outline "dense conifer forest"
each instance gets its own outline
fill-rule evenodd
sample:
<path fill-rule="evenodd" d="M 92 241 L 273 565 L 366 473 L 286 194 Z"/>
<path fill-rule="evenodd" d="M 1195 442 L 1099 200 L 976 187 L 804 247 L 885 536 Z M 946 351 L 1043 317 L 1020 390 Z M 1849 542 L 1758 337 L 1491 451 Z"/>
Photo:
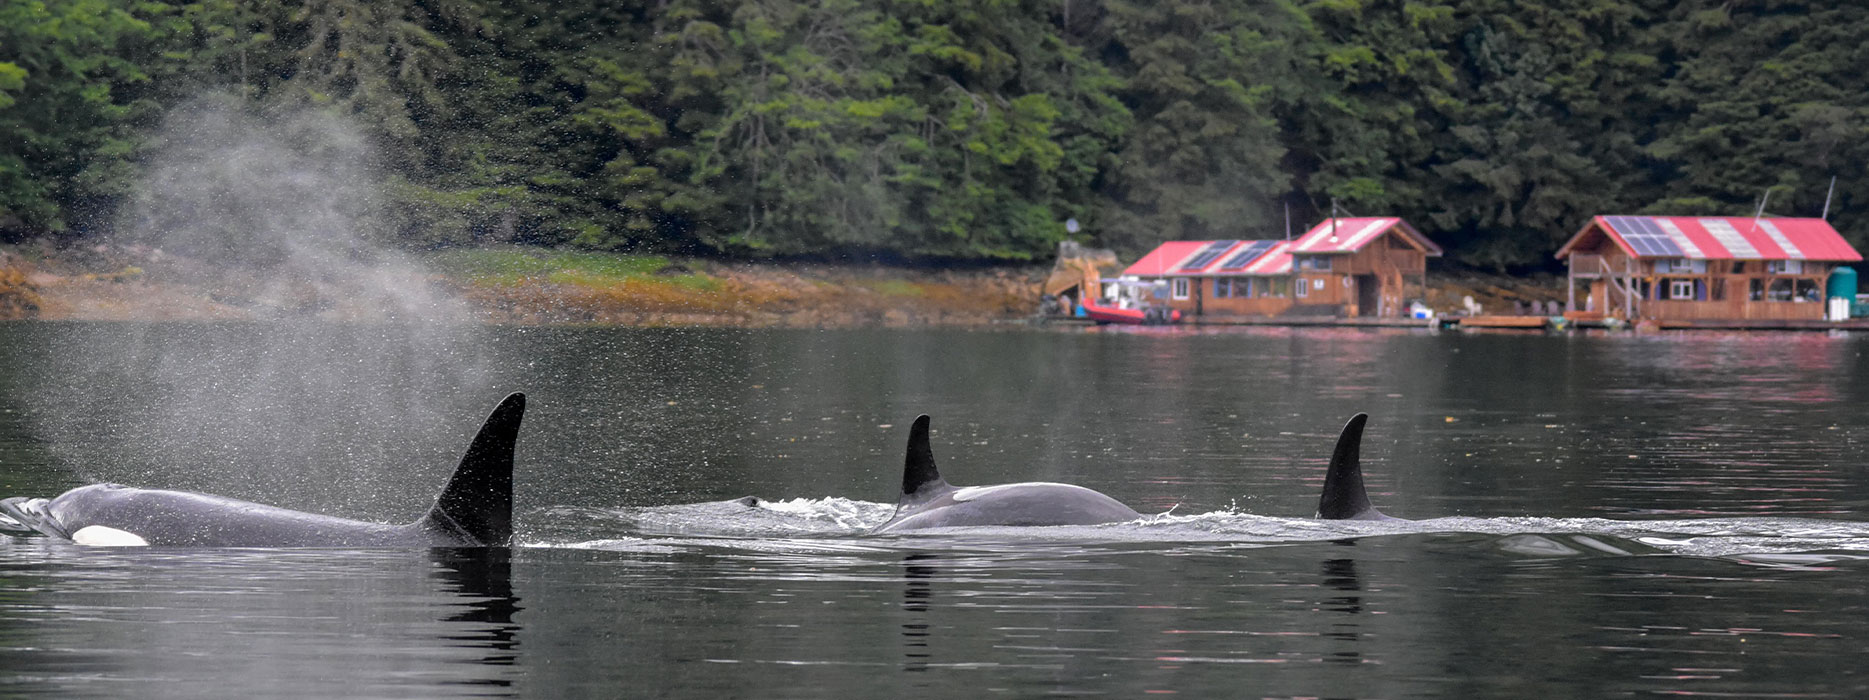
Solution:
<path fill-rule="evenodd" d="M 1869 5 L 1785 0 L 1157 0 L 652 0 L 284 0 L 0 0 L 0 241 L 82 242 L 117 234 L 156 153 L 185 139 L 203 105 L 285 123 L 305 110 L 338 115 L 368 144 L 383 235 L 401 247 L 426 248 L 497 242 L 717 256 L 972 261 L 1045 259 L 1065 237 L 1134 253 L 1171 238 L 1276 238 L 1331 211 L 1404 216 L 1466 264 L 1504 270 L 1549 265 L 1555 248 L 1595 213 L 1752 214 L 1769 191 L 1768 214 L 1817 216 L 1836 177 L 1830 220 L 1855 243 L 1869 235 L 1869 143 Z"/>

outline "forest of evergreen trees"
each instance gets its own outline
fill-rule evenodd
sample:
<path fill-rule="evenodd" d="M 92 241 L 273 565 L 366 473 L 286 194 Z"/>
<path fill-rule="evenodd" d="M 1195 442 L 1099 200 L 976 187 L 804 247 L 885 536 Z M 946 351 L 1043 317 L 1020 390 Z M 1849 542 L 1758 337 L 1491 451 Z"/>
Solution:
<path fill-rule="evenodd" d="M 383 220 L 397 244 L 414 248 L 501 242 L 744 257 L 878 257 L 903 260 L 1016 260 L 1048 258 L 1072 217 L 1085 224 L 1076 239 L 1133 253 L 1170 238 L 1282 238 L 1287 208 L 1299 227 L 1331 210 L 1404 216 L 1466 264 L 1501 269 L 1548 265 L 1555 248 L 1595 213 L 1751 214 L 1768 190 L 1772 215 L 1817 216 L 1835 176 L 1831 222 L 1859 245 L 1868 233 L 1869 5 L 1785 0 L 762 0 L 717 3 L 694 0 L 0 0 L 0 241 L 81 241 L 114 234 L 178 108 L 206 101 L 264 117 L 316 109 L 339 114 L 367 135 L 381 184 Z"/>

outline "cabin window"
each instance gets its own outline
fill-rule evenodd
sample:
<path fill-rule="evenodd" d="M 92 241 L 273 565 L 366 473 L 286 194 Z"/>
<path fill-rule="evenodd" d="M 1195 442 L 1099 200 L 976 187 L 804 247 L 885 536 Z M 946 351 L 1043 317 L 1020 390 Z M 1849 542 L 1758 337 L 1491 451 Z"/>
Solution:
<path fill-rule="evenodd" d="M 1327 256 L 1306 256 L 1297 258 L 1298 269 L 1309 270 L 1313 270 L 1328 271 L 1332 269 L 1331 258 Z"/>
<path fill-rule="evenodd" d="M 1794 301 L 1807 301 L 1814 302 L 1821 301 L 1821 295 L 1816 281 L 1808 279 L 1799 279 L 1794 281 Z"/>
<path fill-rule="evenodd" d="M 1282 298 L 1289 296 L 1290 280 L 1285 278 L 1261 278 L 1257 285 L 1259 289 L 1259 296 Z"/>
<path fill-rule="evenodd" d="M 1802 260 L 1772 260 L 1766 262 L 1767 272 L 1770 274 L 1802 274 Z"/>
<path fill-rule="evenodd" d="M 1309 284 L 1308 279 L 1301 277 L 1297 278 L 1296 296 L 1300 298 L 1306 297 Z"/>
<path fill-rule="evenodd" d="M 1730 274 L 1739 275 L 1744 274 L 1746 265 L 1743 261 L 1735 261 L 1731 263 Z"/>
<path fill-rule="evenodd" d="M 1706 270 L 1706 260 L 1682 259 L 1659 260 L 1654 263 L 1656 273 L 1663 274 L 1673 273 L 1704 274 Z"/>
<path fill-rule="evenodd" d="M 1771 279 L 1765 288 L 1765 299 L 1769 301 L 1790 301 L 1792 297 L 1793 285 L 1791 279 Z"/>
<path fill-rule="evenodd" d="M 1174 299 L 1181 300 L 1188 299 L 1190 295 L 1190 284 L 1188 278 L 1175 278 L 1172 283 L 1172 295 Z"/>
<path fill-rule="evenodd" d="M 1214 278 L 1212 281 L 1212 296 L 1215 298 L 1225 298 L 1231 295 L 1231 280 L 1224 278 Z"/>
<path fill-rule="evenodd" d="M 1693 280 L 1683 279 L 1675 279 L 1670 281 L 1669 288 L 1669 299 L 1678 300 L 1691 300 L 1694 296 L 1694 291 L 1695 285 Z"/>

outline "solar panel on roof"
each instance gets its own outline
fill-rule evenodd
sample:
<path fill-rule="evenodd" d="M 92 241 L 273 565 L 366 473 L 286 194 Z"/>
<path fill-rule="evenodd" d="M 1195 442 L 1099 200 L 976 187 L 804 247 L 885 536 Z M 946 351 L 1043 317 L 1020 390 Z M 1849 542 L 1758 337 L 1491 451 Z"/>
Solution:
<path fill-rule="evenodd" d="M 1692 239 L 1677 225 L 1671 219 L 1661 218 L 1650 219 L 1682 250 L 1684 256 L 1691 259 L 1706 259 L 1706 255 Z"/>
<path fill-rule="evenodd" d="M 1262 256 L 1275 245 L 1275 241 L 1255 241 L 1223 263 L 1219 269 L 1225 271 L 1234 271 L 1243 269 Z"/>
<path fill-rule="evenodd" d="M 1235 240 L 1224 240 L 1211 243 L 1206 246 L 1196 255 L 1181 265 L 1180 269 L 1184 271 L 1199 270 L 1207 265 L 1220 255 L 1239 242 Z"/>
<path fill-rule="evenodd" d="M 1608 222 L 1639 256 L 1670 257 L 1682 257 L 1683 251 L 1670 236 L 1648 217 L 1625 216 L 1605 217 Z"/>

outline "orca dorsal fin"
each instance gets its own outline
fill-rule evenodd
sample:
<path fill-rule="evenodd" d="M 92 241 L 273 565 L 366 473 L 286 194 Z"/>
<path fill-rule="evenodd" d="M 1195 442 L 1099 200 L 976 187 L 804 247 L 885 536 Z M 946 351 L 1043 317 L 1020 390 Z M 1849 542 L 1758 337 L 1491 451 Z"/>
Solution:
<path fill-rule="evenodd" d="M 1360 466 L 1360 445 L 1368 415 L 1359 412 L 1349 420 L 1338 439 L 1330 461 L 1318 507 L 1315 517 L 1321 519 L 1383 520 L 1389 518 L 1375 509 L 1368 499 Z"/>
<path fill-rule="evenodd" d="M 925 414 L 917 417 L 911 427 L 905 458 L 901 497 L 902 501 L 918 500 L 940 490 L 951 488 L 939 474 L 929 441 L 930 417 Z"/>
<path fill-rule="evenodd" d="M 419 524 L 460 534 L 483 546 L 507 546 L 512 536 L 513 471 L 515 444 L 525 408 L 524 393 L 513 393 L 502 400 L 489 416 L 469 446 L 452 476 L 429 513 Z"/>

